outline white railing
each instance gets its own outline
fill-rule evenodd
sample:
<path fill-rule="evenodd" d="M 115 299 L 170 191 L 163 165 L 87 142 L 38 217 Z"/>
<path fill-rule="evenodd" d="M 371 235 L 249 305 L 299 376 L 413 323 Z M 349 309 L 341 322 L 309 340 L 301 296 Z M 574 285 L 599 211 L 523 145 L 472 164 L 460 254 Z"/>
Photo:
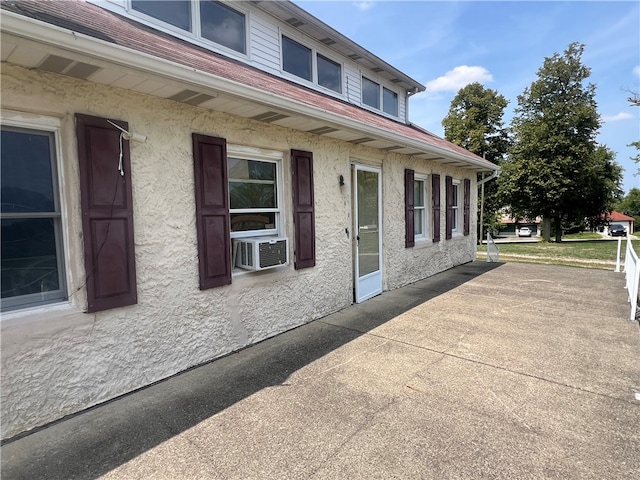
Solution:
<path fill-rule="evenodd" d="M 487 239 L 486 243 L 487 247 L 487 262 L 499 262 L 499 249 L 493 240 L 489 232 L 487 232 Z"/>
<path fill-rule="evenodd" d="M 624 268 L 625 279 L 626 281 L 625 287 L 628 293 L 628 300 L 631 305 L 629 319 L 633 321 L 636 317 L 636 312 L 638 301 L 638 292 L 640 285 L 640 261 L 638 256 L 633 248 L 630 236 L 627 236 L 627 244 L 625 253 Z M 618 249 L 618 254 L 617 265 L 619 265 L 620 259 L 620 250 L 621 238 L 619 238 Z"/>

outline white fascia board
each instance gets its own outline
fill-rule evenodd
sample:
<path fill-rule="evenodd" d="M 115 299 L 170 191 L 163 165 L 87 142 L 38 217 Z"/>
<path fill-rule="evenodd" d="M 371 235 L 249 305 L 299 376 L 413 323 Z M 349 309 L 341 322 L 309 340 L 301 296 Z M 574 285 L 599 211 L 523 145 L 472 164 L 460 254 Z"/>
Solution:
<path fill-rule="evenodd" d="M 483 162 L 413 138 L 391 133 L 387 130 L 345 117 L 331 113 L 317 107 L 293 100 L 240 83 L 138 51 L 20 15 L 4 11 L 0 17 L 0 28 L 5 33 L 75 53 L 91 57 L 113 64 L 180 82 L 233 95 L 250 101 L 318 119 L 360 132 L 364 134 L 448 158 L 454 159 L 486 171 L 494 170 Z"/>

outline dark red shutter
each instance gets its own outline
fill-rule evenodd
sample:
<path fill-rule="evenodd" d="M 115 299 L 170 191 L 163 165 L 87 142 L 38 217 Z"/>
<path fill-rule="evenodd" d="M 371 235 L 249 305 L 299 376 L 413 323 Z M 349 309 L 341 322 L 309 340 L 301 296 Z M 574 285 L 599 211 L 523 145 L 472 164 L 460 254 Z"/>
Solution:
<path fill-rule="evenodd" d="M 227 169 L 226 154 L 226 139 L 193 134 L 194 179 L 195 183 L 197 239 L 198 243 L 199 275 L 199 286 L 201 290 L 231 284 L 231 259 Z"/>
<path fill-rule="evenodd" d="M 87 312 L 94 312 L 137 303 L 131 176 L 129 142 L 120 138 L 120 131 L 104 118 L 76 114 L 76 131 L 77 135 L 80 181 L 87 301 Z M 111 120 L 124 129 L 129 130 L 126 122 Z M 121 155 L 123 176 L 119 169 Z"/>
<path fill-rule="evenodd" d="M 295 269 L 301 269 L 315 266 L 315 234 L 314 201 L 313 162 L 313 154 L 310 152 L 291 150 L 293 185 L 293 209 L 295 240 Z"/>
<path fill-rule="evenodd" d="M 446 188 L 446 217 L 445 221 L 446 225 L 445 239 L 452 239 L 453 219 L 453 180 L 451 176 L 446 176 L 445 182 Z"/>
<path fill-rule="evenodd" d="M 432 182 L 432 198 L 433 220 L 433 242 L 440 242 L 440 204 L 440 174 L 432 174 L 431 178 Z"/>
<path fill-rule="evenodd" d="M 470 209 L 471 187 L 471 183 L 470 179 L 465 179 L 464 182 L 464 224 L 463 231 L 464 235 L 469 235 L 470 231 Z"/>
<path fill-rule="evenodd" d="M 415 244 L 415 236 L 414 213 L 415 204 L 414 193 L 414 179 L 415 177 L 414 170 L 409 169 L 405 169 L 405 248 L 413 247 Z"/>

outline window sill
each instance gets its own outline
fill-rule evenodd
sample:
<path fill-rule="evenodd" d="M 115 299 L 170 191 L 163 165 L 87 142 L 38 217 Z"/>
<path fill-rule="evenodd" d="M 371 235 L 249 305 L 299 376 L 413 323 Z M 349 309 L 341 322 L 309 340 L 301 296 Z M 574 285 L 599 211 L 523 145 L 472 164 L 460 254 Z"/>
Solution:
<path fill-rule="evenodd" d="M 84 312 L 72 305 L 67 301 L 34 307 L 30 307 L 2 313 L 2 317 L 0 321 L 0 325 L 3 329 L 15 326 L 49 322 L 66 318 L 71 316 L 80 315 L 84 316 Z"/>

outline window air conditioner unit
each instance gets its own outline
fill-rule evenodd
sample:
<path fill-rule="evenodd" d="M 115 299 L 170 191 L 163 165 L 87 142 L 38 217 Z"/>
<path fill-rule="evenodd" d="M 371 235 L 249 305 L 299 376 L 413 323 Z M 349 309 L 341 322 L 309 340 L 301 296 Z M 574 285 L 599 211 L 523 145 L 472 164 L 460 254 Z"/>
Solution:
<path fill-rule="evenodd" d="M 235 265 L 246 270 L 263 270 L 288 264 L 288 238 L 273 238 L 263 237 L 261 238 L 243 238 L 234 240 L 234 249 Z"/>

